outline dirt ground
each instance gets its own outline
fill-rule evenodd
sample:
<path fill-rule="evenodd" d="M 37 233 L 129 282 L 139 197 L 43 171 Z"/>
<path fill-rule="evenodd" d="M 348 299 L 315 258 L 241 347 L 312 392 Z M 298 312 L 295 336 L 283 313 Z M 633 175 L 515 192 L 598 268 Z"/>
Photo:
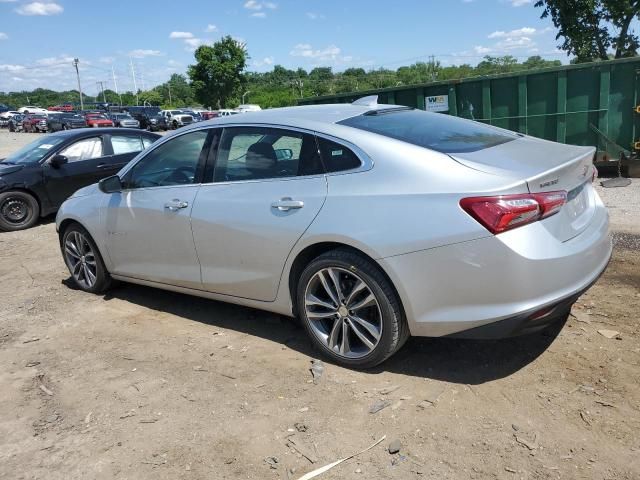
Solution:
<path fill-rule="evenodd" d="M 580 299 L 566 325 L 538 335 L 490 342 L 414 338 L 394 357 L 372 372 L 351 371 L 325 362 L 321 381 L 314 385 L 309 368 L 315 355 L 302 329 L 291 320 L 245 308 L 132 285 L 121 285 L 105 296 L 93 296 L 73 289 L 59 251 L 53 218 L 23 232 L 0 234 L 0 479 L 296 479 L 308 471 L 359 451 L 386 435 L 383 443 L 320 476 L 324 479 L 640 479 L 640 227 L 640 180 L 628 188 L 601 192 L 610 209 L 616 244 L 612 264 L 594 287 Z M 0 133 L 0 157 L 33 135 Z M 400 454 L 387 452 L 390 441 L 401 440 Z M 387 407 L 372 414 L 369 409 L 382 400 Z M 616 330 L 615 338 L 605 338 L 599 330 Z"/>

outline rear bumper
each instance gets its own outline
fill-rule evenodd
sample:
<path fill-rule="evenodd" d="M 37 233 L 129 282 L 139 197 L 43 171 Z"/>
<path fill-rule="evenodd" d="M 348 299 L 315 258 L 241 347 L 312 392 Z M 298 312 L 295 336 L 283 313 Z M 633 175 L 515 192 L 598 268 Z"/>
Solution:
<path fill-rule="evenodd" d="M 448 336 L 484 338 L 497 338 L 526 333 L 542 328 L 566 314 L 579 295 L 591 286 L 607 267 L 613 247 L 608 232 L 608 213 L 597 197 L 595 212 L 588 227 L 579 236 L 562 243 L 548 232 L 542 221 L 498 235 L 442 247 L 381 259 L 380 263 L 391 278 L 400 295 L 411 333 L 415 336 Z M 548 314 L 532 320 L 531 315 L 554 306 Z"/>

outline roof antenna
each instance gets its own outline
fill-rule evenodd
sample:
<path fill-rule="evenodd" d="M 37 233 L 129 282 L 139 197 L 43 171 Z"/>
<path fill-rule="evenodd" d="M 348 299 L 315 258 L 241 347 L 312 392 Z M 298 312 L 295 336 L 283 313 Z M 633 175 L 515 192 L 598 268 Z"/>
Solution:
<path fill-rule="evenodd" d="M 378 105 L 378 95 L 373 95 L 369 96 L 366 96 L 358 99 L 351 104 L 355 105 L 373 107 Z"/>

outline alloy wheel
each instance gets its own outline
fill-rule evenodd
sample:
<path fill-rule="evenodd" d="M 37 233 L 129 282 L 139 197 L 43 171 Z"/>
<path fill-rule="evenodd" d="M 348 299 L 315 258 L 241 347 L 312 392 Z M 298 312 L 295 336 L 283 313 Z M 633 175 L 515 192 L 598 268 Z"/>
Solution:
<path fill-rule="evenodd" d="M 71 231 L 65 239 L 64 246 L 65 256 L 70 267 L 72 275 L 77 283 L 84 288 L 91 288 L 96 283 L 97 275 L 97 266 L 95 253 L 86 236 L 77 231 Z"/>
<path fill-rule="evenodd" d="M 382 315 L 379 303 L 371 289 L 364 280 L 353 272 L 337 267 L 322 268 L 312 276 L 307 285 L 305 292 L 305 312 L 313 333 L 328 349 L 340 356 L 353 359 L 362 358 L 369 354 L 376 348 L 382 336 Z"/>

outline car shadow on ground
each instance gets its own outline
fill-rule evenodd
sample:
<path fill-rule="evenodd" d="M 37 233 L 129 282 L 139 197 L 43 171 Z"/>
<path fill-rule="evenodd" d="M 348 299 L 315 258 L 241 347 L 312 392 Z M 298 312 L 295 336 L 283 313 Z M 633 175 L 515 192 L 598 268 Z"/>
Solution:
<path fill-rule="evenodd" d="M 551 345 L 565 323 L 559 322 L 542 332 L 525 336 L 493 341 L 467 340 L 448 338 L 411 338 L 399 352 L 378 367 L 362 372 L 366 374 L 377 374 L 385 371 L 422 378 L 427 378 L 462 384 L 479 384 L 509 376 L 532 362 Z M 108 292 L 103 298 L 107 301 L 115 298 L 154 310 L 171 314 L 207 325 L 233 330 L 282 344 L 312 358 L 322 358 L 311 343 L 298 320 L 245 307 L 132 284 L 120 284 Z M 69 287 L 74 288 L 70 278 L 62 282 Z"/>

